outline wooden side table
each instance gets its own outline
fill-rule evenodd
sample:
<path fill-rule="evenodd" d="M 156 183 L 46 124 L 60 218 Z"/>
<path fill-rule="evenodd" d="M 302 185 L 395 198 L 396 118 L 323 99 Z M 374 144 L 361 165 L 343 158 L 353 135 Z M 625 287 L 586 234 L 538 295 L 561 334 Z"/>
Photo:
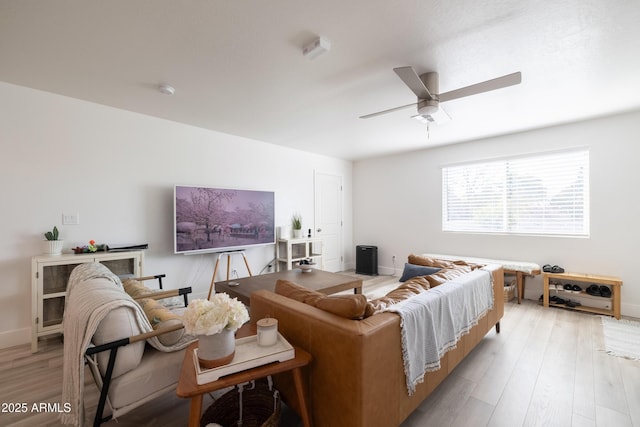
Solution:
<path fill-rule="evenodd" d="M 311 423 L 302 376 L 301 368 L 309 364 L 312 358 L 310 354 L 294 345 L 295 358 L 282 362 L 275 362 L 222 377 L 215 381 L 201 385 L 197 384 L 193 353 L 194 349 L 198 347 L 198 341 L 188 346 L 185 353 L 180 377 L 177 386 L 176 393 L 178 397 L 191 399 L 189 421 L 189 427 L 199 427 L 202 414 L 203 395 L 210 392 L 284 372 L 291 372 L 294 380 L 298 402 L 301 409 L 300 416 L 305 427 L 310 427 Z"/>

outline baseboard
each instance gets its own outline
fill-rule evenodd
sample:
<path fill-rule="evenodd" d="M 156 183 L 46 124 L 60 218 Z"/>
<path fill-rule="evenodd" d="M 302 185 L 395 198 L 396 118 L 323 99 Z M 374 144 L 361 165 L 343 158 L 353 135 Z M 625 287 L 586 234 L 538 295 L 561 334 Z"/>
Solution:
<path fill-rule="evenodd" d="M 381 275 L 386 275 L 390 276 L 398 274 L 397 273 L 397 272 L 394 268 L 390 267 L 380 266 L 379 264 L 378 269 L 378 274 Z"/>
<path fill-rule="evenodd" d="M 634 304 L 629 304 L 621 303 L 621 312 L 622 316 L 626 316 L 631 317 L 638 319 L 640 319 L 640 305 Z"/>
<path fill-rule="evenodd" d="M 31 343 L 31 328 L 23 328 L 21 329 L 12 330 L 8 331 L 0 332 L 0 349 L 3 349 L 25 344 Z"/>

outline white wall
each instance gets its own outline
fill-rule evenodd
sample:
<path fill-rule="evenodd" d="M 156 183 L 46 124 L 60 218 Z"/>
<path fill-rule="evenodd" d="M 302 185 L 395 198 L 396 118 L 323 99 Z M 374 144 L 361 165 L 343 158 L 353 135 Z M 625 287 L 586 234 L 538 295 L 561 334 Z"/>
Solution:
<path fill-rule="evenodd" d="M 313 213 L 313 181 L 315 169 L 344 176 L 345 263 L 351 262 L 351 162 L 325 157 L 185 125 L 0 82 L 0 182 L 2 205 L 0 227 L 0 316 L 0 348 L 28 342 L 30 338 L 31 310 L 31 257 L 41 253 L 42 233 L 57 224 L 65 241 L 65 250 L 93 239 L 100 243 L 147 243 L 145 274 L 167 273 L 167 289 L 191 285 L 196 295 L 208 292 L 215 258 L 212 254 L 192 256 L 173 255 L 173 185 L 178 184 L 225 186 L 233 188 L 271 190 L 276 192 L 276 225 L 288 224 L 292 212 L 301 212 L 305 228 L 312 225 Z M 247 251 L 252 272 L 257 274 L 274 257 L 274 245 Z M 79 213 L 80 225 L 60 226 L 63 213 Z M 247 273 L 241 258 L 233 258 L 233 265 L 243 277 Z"/>
<path fill-rule="evenodd" d="M 616 116 L 483 140 L 356 162 L 354 166 L 354 244 L 378 245 L 380 273 L 391 273 L 391 256 L 397 255 L 396 267 L 400 272 L 408 254 L 426 252 L 528 261 L 544 264 L 558 264 L 571 271 L 617 276 L 622 278 L 622 314 L 640 318 L 640 285 L 637 277 L 640 206 L 639 192 L 636 187 L 640 180 L 639 157 L 640 111 Z M 570 147 L 586 147 L 590 148 L 591 190 L 591 238 L 567 238 L 446 233 L 441 230 L 441 166 L 453 163 L 555 150 Z M 526 298 L 537 300 L 542 291 L 542 281 L 540 276 L 534 279 L 527 278 Z"/>

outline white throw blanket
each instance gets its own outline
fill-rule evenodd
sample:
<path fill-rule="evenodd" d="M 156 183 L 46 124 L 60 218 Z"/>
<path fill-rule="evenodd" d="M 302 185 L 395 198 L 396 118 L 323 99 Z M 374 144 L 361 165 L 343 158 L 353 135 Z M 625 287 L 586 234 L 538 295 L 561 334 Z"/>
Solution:
<path fill-rule="evenodd" d="M 493 308 L 493 295 L 492 276 L 489 271 L 478 269 L 414 296 L 390 307 L 386 310 L 398 313 L 401 318 L 401 332 L 403 356 L 408 394 L 411 396 L 415 391 L 416 385 L 423 381 L 425 373 L 439 369 L 441 357 L 448 351 L 454 348 L 461 337 L 470 331 L 487 312 Z"/>
<path fill-rule="evenodd" d="M 84 383 L 84 353 L 89 346 L 92 338 L 102 319 L 113 309 L 123 306 L 129 307 L 134 314 L 138 326 L 142 332 L 149 332 L 153 329 L 142 309 L 124 290 L 120 279 L 100 263 L 85 263 L 75 268 L 70 276 L 65 298 L 65 308 L 63 320 L 64 350 L 62 401 L 70 403 L 72 411 L 62 414 L 61 419 L 63 424 L 81 425 L 84 420 L 84 413 L 82 392 Z M 178 350 L 187 346 L 194 338 L 186 335 L 176 345 L 169 347 L 162 345 L 155 336 L 146 341 L 160 351 L 169 352 Z"/>

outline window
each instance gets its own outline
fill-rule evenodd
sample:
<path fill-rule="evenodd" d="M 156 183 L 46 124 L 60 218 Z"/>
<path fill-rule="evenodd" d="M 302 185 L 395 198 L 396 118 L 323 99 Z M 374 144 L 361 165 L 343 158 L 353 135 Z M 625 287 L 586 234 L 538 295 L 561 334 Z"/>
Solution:
<path fill-rule="evenodd" d="M 584 236 L 589 235 L 589 150 L 551 153 L 477 163 L 443 167 L 442 173 L 443 199 L 443 231 Z"/>

